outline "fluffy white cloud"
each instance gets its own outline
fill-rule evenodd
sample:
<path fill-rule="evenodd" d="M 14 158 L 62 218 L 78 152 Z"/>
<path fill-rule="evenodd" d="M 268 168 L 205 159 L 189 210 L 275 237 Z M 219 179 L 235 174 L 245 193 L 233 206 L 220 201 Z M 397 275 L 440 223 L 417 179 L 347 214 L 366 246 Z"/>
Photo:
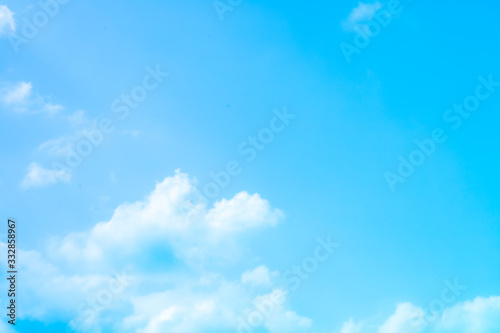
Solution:
<path fill-rule="evenodd" d="M 24 274 L 22 294 L 25 304 L 19 318 L 46 322 L 60 320 L 97 332 L 105 325 L 113 325 L 114 331 L 142 333 L 172 332 L 192 333 L 210 331 L 256 332 L 256 327 L 265 328 L 271 333 L 311 331 L 313 321 L 289 309 L 287 292 L 280 287 L 277 273 L 262 265 L 242 272 L 239 277 L 230 279 L 219 273 L 220 264 L 229 265 L 228 257 L 246 252 L 237 250 L 244 247 L 241 236 L 247 231 L 276 225 L 283 214 L 258 195 L 241 192 L 232 198 L 215 202 L 212 207 L 197 201 L 196 183 L 185 174 L 177 172 L 174 176 L 165 178 L 144 200 L 118 206 L 109 221 L 99 223 L 88 231 L 70 234 L 61 240 L 55 239 L 44 253 L 19 250 Z M 480 298 L 444 309 L 442 316 L 435 316 L 432 322 L 427 320 L 427 328 L 418 325 L 426 315 L 420 307 L 407 303 L 397 305 L 396 310 L 387 320 L 376 323 L 365 321 L 356 324 L 352 319 L 343 325 L 340 333 L 415 333 L 420 332 L 449 333 L 494 333 L 500 330 L 500 297 Z M 143 264 L 163 246 L 176 260 L 163 253 L 147 266 Z M 112 277 L 124 267 L 128 268 L 134 279 Z M 123 288 L 117 288 L 117 281 L 126 280 Z M 0 243 L 0 251 L 5 252 L 5 244 Z"/>
<path fill-rule="evenodd" d="M 244 299 L 247 306 L 251 304 L 251 298 L 249 298 L 248 291 L 243 288 L 238 283 L 225 281 L 221 276 L 206 276 L 200 279 L 189 279 L 168 290 L 152 293 L 142 296 L 134 297 L 132 301 L 134 312 L 123 321 L 123 329 L 146 333 L 167 332 L 198 332 L 203 328 L 226 328 L 234 327 L 238 313 L 245 305 Z"/>
<path fill-rule="evenodd" d="M 246 192 L 241 192 L 230 200 L 223 199 L 222 201 L 215 203 L 214 208 L 209 211 L 206 217 L 207 222 L 212 229 L 224 232 L 240 231 L 245 229 L 268 225 L 272 226 L 276 225 L 283 215 L 281 211 L 271 209 L 268 202 L 261 199 L 258 194 L 251 195 Z"/>
<path fill-rule="evenodd" d="M 286 307 L 287 297 L 286 292 L 278 288 L 270 289 L 268 293 L 256 294 L 253 288 L 248 288 L 236 281 L 227 281 L 219 275 L 213 275 L 204 277 L 198 280 L 189 280 L 169 290 L 134 298 L 132 301 L 134 308 L 133 314 L 127 317 L 123 322 L 122 331 L 135 330 L 139 333 L 160 333 L 164 332 L 185 333 L 211 331 L 224 331 L 245 332 L 265 328 L 273 333 L 288 332 L 300 332 L 312 325 L 312 320 L 301 316 Z M 270 300 L 280 299 L 279 303 Z"/>
<path fill-rule="evenodd" d="M 358 3 L 358 6 L 353 9 L 346 20 L 345 19 L 342 23 L 344 30 L 351 31 L 358 25 L 366 22 L 372 20 L 374 16 L 377 12 L 382 6 L 378 1 L 373 2 L 375 3 L 370 4 L 370 3 L 366 4 L 361 2 Z"/>
<path fill-rule="evenodd" d="M 213 208 L 208 209 L 204 203 L 193 204 L 191 200 L 196 200 L 196 190 L 193 183 L 186 174 L 177 172 L 175 176 L 167 178 L 156 186 L 153 192 L 144 200 L 129 204 L 124 204 L 118 207 L 109 221 L 100 223 L 87 232 L 69 234 L 55 253 L 70 259 L 94 265 L 127 258 L 145 245 L 165 243 L 169 245 L 177 257 L 188 261 L 192 260 L 196 261 L 215 256 L 219 259 L 238 255 L 238 241 L 236 236 L 244 231 L 267 226 L 274 226 L 283 215 L 281 211 L 271 208 L 269 203 L 257 194 L 251 195 L 243 191 L 230 200 L 225 199 L 215 203 Z"/>
<path fill-rule="evenodd" d="M 161 332 L 203 332 L 207 330 L 235 330 L 253 312 L 269 303 L 268 298 L 280 291 L 283 301 L 271 306 L 271 313 L 266 314 L 260 326 L 272 332 L 299 331 L 312 325 L 312 320 L 301 316 L 287 307 L 286 293 L 278 288 L 278 273 L 261 266 L 245 271 L 237 278 L 229 279 L 218 273 L 220 267 L 230 265 L 232 257 L 249 252 L 240 250 L 245 247 L 241 237 L 247 231 L 276 225 L 283 214 L 257 194 L 239 193 L 232 198 L 215 202 L 212 207 L 198 201 L 195 182 L 185 174 L 178 172 L 173 176 L 163 179 L 144 200 L 120 205 L 115 211 L 109 221 L 99 223 L 88 231 L 71 233 L 62 239 L 54 238 L 44 252 L 19 250 L 23 259 L 21 268 L 26 277 L 23 281 L 23 297 L 30 306 L 24 306 L 19 318 L 46 322 L 58 320 L 70 322 L 73 327 L 98 332 L 102 325 L 113 322 L 117 331 L 150 333 Z M 116 281 L 111 275 L 125 267 L 134 279 L 118 293 L 114 292 Z M 163 252 L 158 258 L 158 248 L 170 253 Z M 0 250 L 6 246 L 0 243 Z"/>
<path fill-rule="evenodd" d="M 14 13 L 10 11 L 8 7 L 4 5 L 0 5 L 0 37 L 11 34 L 11 33 L 15 32 L 16 27 L 15 26 L 15 22 L 13 17 Z"/>
<path fill-rule="evenodd" d="M 25 176 L 20 185 L 23 188 L 37 187 L 41 187 L 54 184 L 60 182 L 69 182 L 71 178 L 71 174 L 64 170 L 55 170 L 43 168 L 43 167 L 36 163 L 31 163 L 28 169 L 28 172 Z"/>

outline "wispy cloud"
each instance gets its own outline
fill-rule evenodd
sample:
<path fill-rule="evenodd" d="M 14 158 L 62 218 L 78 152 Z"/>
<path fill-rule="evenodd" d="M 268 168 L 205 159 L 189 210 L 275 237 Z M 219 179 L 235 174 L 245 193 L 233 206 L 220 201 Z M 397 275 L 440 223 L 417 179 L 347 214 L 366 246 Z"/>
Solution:
<path fill-rule="evenodd" d="M 53 170 L 44 168 L 36 163 L 31 163 L 28 169 L 28 172 L 24 178 L 20 185 L 24 189 L 32 187 L 41 187 L 50 185 L 55 184 L 59 182 L 69 182 L 71 178 L 71 174 L 66 171 L 62 170 Z"/>
<path fill-rule="evenodd" d="M 22 81 L 17 83 L 5 85 L 0 92 L 0 101 L 7 107 L 17 112 L 38 113 L 46 113 L 51 115 L 55 114 L 64 109 L 62 105 L 55 104 L 48 102 L 46 97 L 43 97 L 33 92 L 33 87 L 31 82 L 26 82 Z"/>
<path fill-rule="evenodd" d="M 0 37 L 5 36 L 6 36 L 16 31 L 15 21 L 13 17 L 14 13 L 10 11 L 8 7 L 4 5 L 0 5 Z"/>
<path fill-rule="evenodd" d="M 359 2 L 357 7 L 352 10 L 347 19 L 342 22 L 342 25 L 345 31 L 354 31 L 356 26 L 367 22 L 373 19 L 373 18 L 377 12 L 382 6 L 377 0 L 373 3 L 365 3 Z"/>
<path fill-rule="evenodd" d="M 61 136 L 61 137 L 53 139 L 48 140 L 42 143 L 38 148 L 41 151 L 46 153 L 50 156 L 57 157 L 66 155 L 74 146 L 73 142 L 77 139 L 77 136 Z"/>
<path fill-rule="evenodd" d="M 241 279 L 242 284 L 248 284 L 256 286 L 268 286 L 272 285 L 271 279 L 271 275 L 275 275 L 276 272 L 271 273 L 266 266 L 260 266 L 252 270 L 246 272 L 242 274 Z"/>
<path fill-rule="evenodd" d="M 121 133 L 125 135 L 131 136 L 132 138 L 136 138 L 142 133 L 138 130 L 123 130 Z"/>
<path fill-rule="evenodd" d="M 68 122 L 73 126 L 80 126 L 86 123 L 87 122 L 86 115 L 84 110 L 79 110 L 68 116 L 67 117 Z"/>
<path fill-rule="evenodd" d="M 4 103 L 8 105 L 24 105 L 28 103 L 28 100 L 32 93 L 32 86 L 31 82 L 20 82 L 10 86 L 7 90 L 3 97 Z"/>

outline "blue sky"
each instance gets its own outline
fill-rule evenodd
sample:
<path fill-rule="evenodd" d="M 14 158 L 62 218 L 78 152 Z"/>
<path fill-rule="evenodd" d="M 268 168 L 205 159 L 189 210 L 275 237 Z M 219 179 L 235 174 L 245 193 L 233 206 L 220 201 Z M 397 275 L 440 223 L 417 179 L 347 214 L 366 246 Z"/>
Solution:
<path fill-rule="evenodd" d="M 111 2 L 84 1 L 15 1 L 0 2 L 0 127 L 2 136 L 0 174 L 0 211 L 3 218 L 14 217 L 18 223 L 19 275 L 18 319 L 14 328 L 3 318 L 0 332 L 272 332 L 353 333 L 500 332 L 500 252 L 498 159 L 500 91 L 498 4 L 492 1 L 464 3 L 417 0 L 313 2 L 222 0 Z M 0 246 L 6 251 L 6 228 Z"/>

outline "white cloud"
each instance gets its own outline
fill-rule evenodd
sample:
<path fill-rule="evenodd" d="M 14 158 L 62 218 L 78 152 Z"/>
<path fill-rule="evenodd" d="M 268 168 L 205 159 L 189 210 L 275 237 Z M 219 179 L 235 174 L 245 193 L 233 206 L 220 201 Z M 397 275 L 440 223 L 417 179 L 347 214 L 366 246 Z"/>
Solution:
<path fill-rule="evenodd" d="M 49 321 L 55 318 L 71 318 L 78 315 L 79 307 L 83 301 L 97 291 L 101 290 L 108 285 L 113 278 L 109 275 L 91 273 L 78 275 L 70 274 L 64 274 L 60 267 L 49 261 L 42 254 L 37 251 L 27 251 L 17 248 L 18 256 L 24 258 L 19 263 L 19 270 L 26 274 L 22 281 L 23 287 L 19 291 L 19 299 L 27 300 L 24 304 L 22 310 L 18 315 L 18 319 L 29 319 L 34 320 Z M 7 245 L 0 242 L 0 250 L 6 252 Z M 3 269 L 7 270 L 6 263 L 1 264 Z M 1 281 L 0 286 L 4 289 L 5 282 Z"/>
<path fill-rule="evenodd" d="M 10 11 L 8 7 L 4 5 L 0 5 L 0 37 L 3 36 L 8 35 L 12 33 L 16 30 L 14 18 L 13 17 L 14 13 Z"/>
<path fill-rule="evenodd" d="M 135 278 L 132 285 L 102 309 L 91 312 L 96 330 L 106 323 L 116 323 L 115 331 L 142 333 L 191 333 L 209 331 L 234 331 L 248 323 L 249 315 L 257 310 L 265 314 L 261 325 L 271 333 L 311 331 L 313 321 L 289 309 L 287 293 L 278 286 L 274 273 L 262 265 L 243 272 L 237 279 L 229 279 L 218 273 L 220 261 L 226 263 L 226 254 L 244 246 L 240 236 L 250 229 L 275 226 L 282 214 L 257 194 L 239 193 L 232 198 L 216 202 L 211 208 L 203 204 L 193 205 L 196 200 L 195 182 L 185 174 L 178 172 L 173 176 L 166 178 L 143 200 L 118 206 L 109 221 L 99 223 L 87 231 L 70 234 L 61 240 L 55 239 L 44 254 L 36 251 L 20 251 L 25 278 L 22 297 L 25 301 L 22 318 L 47 322 L 59 320 L 75 323 L 86 308 L 78 306 L 87 300 L 94 303 L 97 296 L 111 281 L 111 273 L 129 265 Z M 429 332 L 442 333 L 494 333 L 500 330 L 500 297 L 480 298 L 457 304 L 444 310 L 441 316 L 428 323 Z M 423 332 L 423 327 L 417 325 L 425 315 L 424 310 L 408 302 L 397 305 L 395 312 L 386 320 L 376 324 L 355 323 L 352 319 L 343 325 L 341 333 L 373 333 L 412 333 Z M 149 258 L 151 244 L 167 246 L 179 261 L 173 270 L 164 257 L 150 264 L 156 270 L 143 269 L 143 261 Z M 269 303 L 277 295 L 282 295 L 282 301 Z M 0 243 L 0 251 L 5 251 L 5 244 Z M 197 264 L 193 265 L 193 256 Z M 255 212 L 248 217 L 250 211 Z"/>
<path fill-rule="evenodd" d="M 193 180 L 178 171 L 174 176 L 166 178 L 160 182 L 146 199 L 132 203 L 120 205 L 108 222 L 100 222 L 88 231 L 70 234 L 61 240 L 54 238 L 44 253 L 36 251 L 21 251 L 23 270 L 26 274 L 22 296 L 29 305 L 24 307 L 22 318 L 46 322 L 60 320 L 77 325 L 83 319 L 90 319 L 85 328 L 98 331 L 103 324 L 113 322 L 120 332 L 150 333 L 165 332 L 181 333 L 230 330 L 235 332 L 241 320 L 258 307 L 264 305 L 269 297 L 278 293 L 283 294 L 283 302 L 272 306 L 272 315 L 266 316 L 262 325 L 272 333 L 302 331 L 312 325 L 312 319 L 301 316 L 288 308 L 286 293 L 278 288 L 277 273 L 271 273 L 267 267 L 261 266 L 248 270 L 235 279 L 229 279 L 218 273 L 221 261 L 226 263 L 227 252 L 238 253 L 237 249 L 244 247 L 241 237 L 246 230 L 274 225 L 282 214 L 257 194 L 237 194 L 234 198 L 217 202 L 210 208 L 203 204 L 195 205 L 187 203 L 196 200 L 196 190 Z M 110 272 L 118 271 L 128 265 L 135 282 L 103 309 L 94 310 L 85 305 L 95 303 L 98 295 L 110 282 Z M 161 257 L 149 265 L 155 270 L 149 271 L 143 262 L 149 259 L 151 244 L 168 246 L 179 261 L 173 270 L 167 260 Z M 235 219 L 239 228 L 219 228 L 230 224 L 231 217 Z M 259 212 L 249 217 L 244 217 L 251 209 Z M 192 265 L 193 254 L 200 265 Z M 216 223 L 217 218 L 225 219 L 223 224 Z M 5 244 L 0 244 L 0 250 L 5 248 Z"/>
<path fill-rule="evenodd" d="M 133 298 L 132 302 L 134 310 L 123 322 L 124 329 L 144 333 L 181 332 L 198 332 L 203 328 L 213 327 L 218 328 L 229 328 L 235 325 L 237 313 L 242 310 L 245 304 L 250 306 L 251 300 L 247 291 L 237 283 L 229 282 L 219 277 L 207 277 L 201 280 L 190 279 L 179 284 L 175 287 L 167 290 Z M 238 298 L 230 296 L 238 294 Z"/>
<path fill-rule="evenodd" d="M 378 333 L 398 333 L 402 332 L 413 333 L 420 332 L 421 330 L 420 326 L 415 325 L 419 318 L 423 318 L 425 314 L 422 309 L 409 303 L 403 303 L 397 305 L 396 312 L 392 316 L 388 318 L 386 322 L 379 328 Z"/>
<path fill-rule="evenodd" d="M 365 23 L 373 19 L 373 18 L 376 13 L 382 6 L 378 1 L 371 4 L 367 4 L 359 2 L 357 7 L 352 10 L 347 19 L 342 22 L 344 30 L 349 31 L 353 31 L 356 26 L 360 24 Z"/>
<path fill-rule="evenodd" d="M 167 241 L 177 257 L 196 262 L 210 257 L 227 258 L 236 257 L 240 254 L 237 235 L 247 230 L 275 225 L 283 215 L 278 209 L 271 208 L 269 202 L 263 199 L 257 194 L 240 193 L 230 200 L 224 199 L 215 203 L 213 208 L 209 209 L 203 204 L 193 205 L 191 200 L 196 198 L 196 190 L 193 183 L 186 174 L 177 172 L 175 176 L 167 178 L 156 186 L 155 190 L 144 200 L 129 204 L 123 204 L 118 207 L 109 221 L 100 223 L 87 232 L 70 234 L 64 239 L 58 252 L 69 260 L 76 260 L 94 265 L 99 262 L 103 264 L 111 260 L 125 259 L 143 245 Z M 227 237 L 230 233 L 234 237 Z"/>
<path fill-rule="evenodd" d="M 470 333 L 474 333 L 478 332 L 485 333 L 494 333 L 500 331 L 500 296 L 492 296 L 488 298 L 478 297 L 473 300 L 458 304 L 445 310 L 442 315 L 440 322 L 436 325 L 439 332 Z"/>
<path fill-rule="evenodd" d="M 364 324 L 356 324 L 352 319 L 344 324 L 340 333 L 371 333 L 374 331 L 370 327 L 378 327 L 377 332 L 380 333 L 428 333 L 495 333 L 500 332 L 500 296 L 492 296 L 487 298 L 482 297 L 478 297 L 471 301 L 467 301 L 459 303 L 444 309 L 441 315 L 434 315 L 430 313 L 426 313 L 423 309 L 410 303 L 402 303 L 397 305 L 396 310 L 382 325 L 371 322 L 369 326 Z"/>
<path fill-rule="evenodd" d="M 70 115 L 66 117 L 70 125 L 75 126 L 79 126 L 84 124 L 88 125 L 85 128 L 78 130 L 73 133 L 69 135 L 64 135 L 57 138 L 48 140 L 41 143 L 38 148 L 39 150 L 44 152 L 53 157 L 64 157 L 71 152 L 74 148 L 76 144 L 82 140 L 88 140 L 84 133 L 93 131 L 97 126 L 97 122 L 91 123 L 88 121 L 85 115 L 85 111 L 79 110 Z"/>
<path fill-rule="evenodd" d="M 312 326 L 313 322 L 310 318 L 304 317 L 299 315 L 294 311 L 288 310 L 282 304 L 277 304 L 271 315 L 267 318 L 266 318 L 264 326 L 271 332 L 306 332 Z M 278 292 L 286 294 L 283 290 L 274 290 L 271 294 L 265 295 L 257 297 L 255 302 L 257 307 L 259 308 L 257 304 L 262 301 L 270 298 L 272 294 Z"/>
<path fill-rule="evenodd" d="M 252 267 L 231 280 L 218 273 L 220 262 L 226 263 L 226 253 L 244 247 L 241 236 L 251 229 L 275 226 L 282 214 L 257 194 L 251 195 L 243 191 L 230 199 L 221 200 L 209 208 L 204 204 L 192 205 L 196 198 L 195 182 L 185 174 L 178 172 L 156 185 L 155 189 L 143 200 L 118 206 L 109 221 L 99 223 L 87 231 L 70 234 L 61 240 L 55 239 L 45 253 L 19 250 L 22 261 L 21 269 L 25 274 L 21 298 L 25 300 L 21 318 L 48 322 L 55 321 L 78 322 L 78 314 L 87 313 L 88 308 L 78 306 L 87 300 L 94 303 L 100 291 L 112 282 L 110 275 L 126 265 L 130 265 L 135 282 L 103 308 L 91 312 L 97 332 L 105 323 L 115 323 L 114 331 L 142 333 L 191 333 L 207 331 L 235 331 L 247 322 L 250 314 L 257 310 L 264 314 L 262 326 L 271 333 L 292 332 L 311 332 L 313 321 L 289 308 L 288 295 L 278 284 L 269 268 L 265 266 Z M 456 304 L 446 309 L 427 325 L 430 333 L 497 333 L 500 328 L 500 297 L 494 296 Z M 381 333 L 422 332 L 423 328 L 416 324 L 426 315 L 421 308 L 409 303 L 401 303 L 387 320 L 374 324 L 364 320 L 362 325 L 350 320 L 343 325 L 340 333 Z M 171 260 L 161 257 L 149 265 L 155 270 L 144 269 L 144 261 L 150 259 L 149 245 L 167 245 L 180 262 L 173 267 L 168 265 Z M 193 254 L 200 265 L 192 265 Z M 5 252 L 5 244 L 0 243 L 0 251 Z M 270 303 L 269 300 L 278 298 L 283 301 Z M 247 217 L 250 211 L 258 212 Z M 5 270 L 5 260 L 0 267 Z M 218 257 L 215 264 L 211 257 Z"/>
<path fill-rule="evenodd" d="M 271 333 L 290 332 L 301 332 L 312 326 L 312 320 L 301 316 L 285 307 L 287 296 L 285 291 L 278 289 L 272 289 L 267 293 L 255 295 L 253 291 L 235 281 L 227 281 L 218 275 L 182 284 L 172 289 L 135 298 L 132 301 L 134 309 L 133 314 L 123 320 L 123 330 L 131 330 L 140 333 L 161 333 L 165 332 L 184 333 L 211 331 L 226 331 L 243 332 L 247 329 L 267 328 Z M 282 298 L 281 305 L 270 301 L 277 295 Z M 253 321 L 252 314 L 261 318 L 258 324 Z"/>
<path fill-rule="evenodd" d="M 70 136 L 63 136 L 56 139 L 47 140 L 41 144 L 38 148 L 41 151 L 47 152 L 50 156 L 65 156 L 73 148 L 76 137 Z"/>
<path fill-rule="evenodd" d="M 22 181 L 20 185 L 23 188 L 37 187 L 41 187 L 50 185 L 55 184 L 59 182 L 69 182 L 71 178 L 71 174 L 64 170 L 53 170 L 44 168 L 36 163 L 31 163 L 28 169 L 28 172 Z"/>
<path fill-rule="evenodd" d="M 222 201 L 215 203 L 214 208 L 209 211 L 206 217 L 211 228 L 224 232 L 236 231 L 268 225 L 272 226 L 276 225 L 283 215 L 281 211 L 271 209 L 268 202 L 261 199 L 258 194 L 250 195 L 246 192 L 241 192 L 230 200 L 223 199 Z"/>
<path fill-rule="evenodd" d="M 87 122 L 84 110 L 79 110 L 68 116 L 67 115 L 67 119 L 72 126 L 79 126 Z"/>
<path fill-rule="evenodd" d="M 52 115 L 64 110 L 64 107 L 62 105 L 54 104 L 47 102 L 45 102 L 43 98 L 38 98 L 40 99 L 40 103 L 42 107 L 42 108 L 39 109 L 39 111 L 48 113 L 48 114 Z"/>
<path fill-rule="evenodd" d="M 271 274 L 268 268 L 264 266 L 260 266 L 254 269 L 243 273 L 241 278 L 241 282 L 244 284 L 249 284 L 257 286 L 269 286 L 272 284 L 271 281 Z"/>
<path fill-rule="evenodd" d="M 0 93 L 0 100 L 8 107 L 17 112 L 45 113 L 53 115 L 64 109 L 61 105 L 51 103 L 46 100 L 48 99 L 33 92 L 33 87 L 31 82 L 26 82 L 22 81 L 17 83 L 5 85 Z"/>
<path fill-rule="evenodd" d="M 5 94 L 3 98 L 4 102 L 9 105 L 16 104 L 23 104 L 21 105 L 27 104 L 29 98 L 32 92 L 32 86 L 31 82 L 20 82 L 10 86 Z"/>
<path fill-rule="evenodd" d="M 303 331 L 312 325 L 311 319 L 301 316 L 287 307 L 286 292 L 277 288 L 277 273 L 271 273 L 266 266 L 259 266 L 243 273 L 236 280 L 229 280 L 217 272 L 220 261 L 226 260 L 226 254 L 244 246 L 238 236 L 249 229 L 273 226 L 283 214 L 257 194 L 239 193 L 233 199 L 217 201 L 211 209 L 203 204 L 188 204 L 197 197 L 194 181 L 185 174 L 178 172 L 174 175 L 160 182 L 146 199 L 132 203 L 120 205 L 109 221 L 99 223 L 88 231 L 70 234 L 61 241 L 54 239 L 44 255 L 36 251 L 21 251 L 23 270 L 28 276 L 24 281 L 24 298 L 30 305 L 23 308 L 23 318 L 42 321 L 65 320 L 77 326 L 82 317 L 100 319 L 87 322 L 85 328 L 98 331 L 103 323 L 116 322 L 117 331 L 141 333 L 193 333 L 207 330 L 218 331 L 227 330 L 236 331 L 241 322 L 250 313 L 266 303 L 270 296 L 279 293 L 283 295 L 283 301 L 272 306 L 272 315 L 266 316 L 261 326 L 273 333 Z M 95 303 L 97 294 L 110 282 L 109 271 L 120 271 L 124 264 L 130 265 L 135 282 L 107 307 L 93 312 L 81 304 Z M 188 267 L 182 273 L 167 266 L 158 272 L 149 272 L 137 269 L 148 256 L 148 246 L 152 244 L 165 244 L 172 248 L 182 267 Z M 192 254 L 205 253 L 195 258 L 203 264 L 191 266 Z M 220 228 L 231 224 L 231 218 L 236 221 L 237 228 Z M 164 259 L 152 264 L 157 269 L 163 267 Z M 246 216 L 252 209 L 258 213 Z M 217 218 L 223 219 L 224 223 L 216 223 Z M 211 260 L 213 256 L 217 257 L 217 263 Z M 0 243 L 0 250 L 6 246 Z"/>

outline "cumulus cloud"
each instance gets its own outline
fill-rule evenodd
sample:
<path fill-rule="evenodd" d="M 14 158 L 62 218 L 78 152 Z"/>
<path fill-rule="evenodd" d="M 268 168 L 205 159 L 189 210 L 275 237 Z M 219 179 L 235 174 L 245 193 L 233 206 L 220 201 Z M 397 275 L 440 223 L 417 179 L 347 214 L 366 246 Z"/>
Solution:
<path fill-rule="evenodd" d="M 13 17 L 14 13 L 6 6 L 4 5 L 0 5 L 0 37 L 8 35 L 16 31 L 15 21 Z"/>
<path fill-rule="evenodd" d="M 373 19 L 373 18 L 377 12 L 382 6 L 377 0 L 373 3 L 366 3 L 359 2 L 357 7 L 352 10 L 347 19 L 342 22 L 342 25 L 345 31 L 354 31 L 355 27 L 359 25 L 367 22 Z"/>
<path fill-rule="evenodd" d="M 241 192 L 230 200 L 223 199 L 222 201 L 215 203 L 214 208 L 209 211 L 206 217 L 208 223 L 211 228 L 222 232 L 234 232 L 250 228 L 268 225 L 272 226 L 276 225 L 283 215 L 280 211 L 271 209 L 268 202 L 262 200 L 258 194 L 251 195 L 246 192 Z"/>
<path fill-rule="evenodd" d="M 157 184 L 153 191 L 144 199 L 118 206 L 109 220 L 99 223 L 86 231 L 71 233 L 61 239 L 55 238 L 43 252 L 18 250 L 23 260 L 20 268 L 25 274 L 21 298 L 26 301 L 19 318 L 44 322 L 65 321 L 76 327 L 83 321 L 89 331 L 100 331 L 105 325 L 115 331 L 142 333 L 191 333 L 211 331 L 243 331 L 260 327 L 272 333 L 312 331 L 314 321 L 292 310 L 289 305 L 289 295 L 282 288 L 278 273 L 263 265 L 249 267 L 231 278 L 220 273 L 220 264 L 231 265 L 231 258 L 249 252 L 237 250 L 245 247 L 242 236 L 252 230 L 274 227 L 284 214 L 258 195 L 242 192 L 229 199 L 223 199 L 210 206 L 197 200 L 196 182 L 187 175 L 178 171 Z M 488 298 L 481 297 L 446 308 L 424 327 L 420 324 L 425 316 L 424 309 L 410 303 L 398 304 L 394 313 L 384 321 L 374 323 L 369 320 L 356 323 L 351 319 L 342 326 L 340 333 L 415 333 L 419 332 L 448 333 L 495 333 L 500 329 L 500 297 L 493 296 Z M 117 293 L 108 292 L 116 289 L 114 276 L 125 268 L 133 276 L 126 288 Z M 5 252 L 5 244 L 0 243 L 0 251 Z"/>
<path fill-rule="evenodd" d="M 280 332 L 306 328 L 312 325 L 311 319 L 304 317 L 288 308 L 286 292 L 279 288 L 278 272 L 272 272 L 265 266 L 252 267 L 239 273 L 238 277 L 230 279 L 219 273 L 220 264 L 231 265 L 233 257 L 248 254 L 241 237 L 250 230 L 256 230 L 275 226 L 284 214 L 257 194 L 239 193 L 232 198 L 219 201 L 210 206 L 198 201 L 195 181 L 178 170 L 174 175 L 161 181 L 145 199 L 118 206 L 109 220 L 99 223 L 86 231 L 74 232 L 62 238 L 53 238 L 44 251 L 19 251 L 23 258 L 21 270 L 26 274 L 22 296 L 30 305 L 24 307 L 20 318 L 48 322 L 56 320 L 70 322 L 72 326 L 98 331 L 109 322 L 115 323 L 114 329 L 123 332 L 202 332 L 209 328 L 215 331 L 237 329 L 250 313 L 267 302 L 269 297 L 281 292 L 283 301 L 272 306 L 272 314 L 266 315 L 261 325 L 271 332 Z M 124 268 L 133 276 L 133 282 L 104 306 L 98 302 L 113 283 L 112 275 Z M 0 242 L 0 250 L 6 247 Z"/>
<path fill-rule="evenodd" d="M 37 163 L 31 163 L 28 169 L 28 171 L 21 183 L 20 186 L 25 189 L 32 187 L 41 187 L 50 185 L 55 184 L 59 182 L 69 182 L 71 178 L 71 174 L 64 170 L 57 170 L 47 169 L 41 166 Z"/>
<path fill-rule="evenodd" d="M 56 252 L 70 260 L 77 260 L 83 263 L 102 264 L 132 255 L 145 244 L 159 244 L 167 242 L 176 257 L 189 261 L 197 261 L 211 257 L 225 258 L 238 255 L 238 242 L 236 236 L 244 231 L 273 226 L 282 218 L 283 214 L 280 210 L 272 208 L 267 200 L 263 199 L 257 194 L 251 195 L 245 192 L 237 193 L 232 199 L 215 202 L 213 207 L 209 209 L 202 203 L 194 204 L 190 201 L 196 199 L 196 189 L 192 180 L 185 174 L 178 172 L 173 177 L 169 177 L 157 184 L 154 190 L 146 199 L 117 207 L 109 221 L 99 223 L 89 231 L 71 234 L 66 237 Z"/>
<path fill-rule="evenodd" d="M 4 85 L 4 86 L 0 92 L 0 99 L 4 105 L 17 112 L 46 113 L 51 115 L 55 114 L 64 109 L 61 105 L 51 103 L 46 100 L 48 99 L 33 92 L 33 87 L 31 82 L 26 82 L 22 81 L 17 83 Z"/>
<path fill-rule="evenodd" d="M 182 332 L 198 332 L 202 329 L 214 328 L 227 329 L 235 326 L 238 311 L 251 304 L 251 298 L 247 291 L 239 283 L 227 281 L 219 276 L 207 276 L 197 280 L 191 280 L 181 283 L 174 288 L 168 290 L 132 298 L 133 310 L 132 314 L 123 321 L 124 330 L 136 330 L 141 333 Z"/>
<path fill-rule="evenodd" d="M 270 332 L 300 332 L 312 326 L 312 320 L 301 316 L 287 308 L 287 293 L 279 288 L 270 289 L 268 293 L 257 294 L 237 281 L 227 281 L 219 275 L 205 277 L 196 281 L 182 284 L 173 289 L 140 297 L 136 297 L 132 301 L 134 309 L 133 314 L 124 319 L 122 330 L 135 330 L 139 333 L 161 333 L 165 332 L 182 333 L 213 331 L 229 331 L 242 332 L 265 328 Z M 279 304 L 270 300 L 280 298 Z M 261 319 L 255 321 L 256 316 Z"/>

